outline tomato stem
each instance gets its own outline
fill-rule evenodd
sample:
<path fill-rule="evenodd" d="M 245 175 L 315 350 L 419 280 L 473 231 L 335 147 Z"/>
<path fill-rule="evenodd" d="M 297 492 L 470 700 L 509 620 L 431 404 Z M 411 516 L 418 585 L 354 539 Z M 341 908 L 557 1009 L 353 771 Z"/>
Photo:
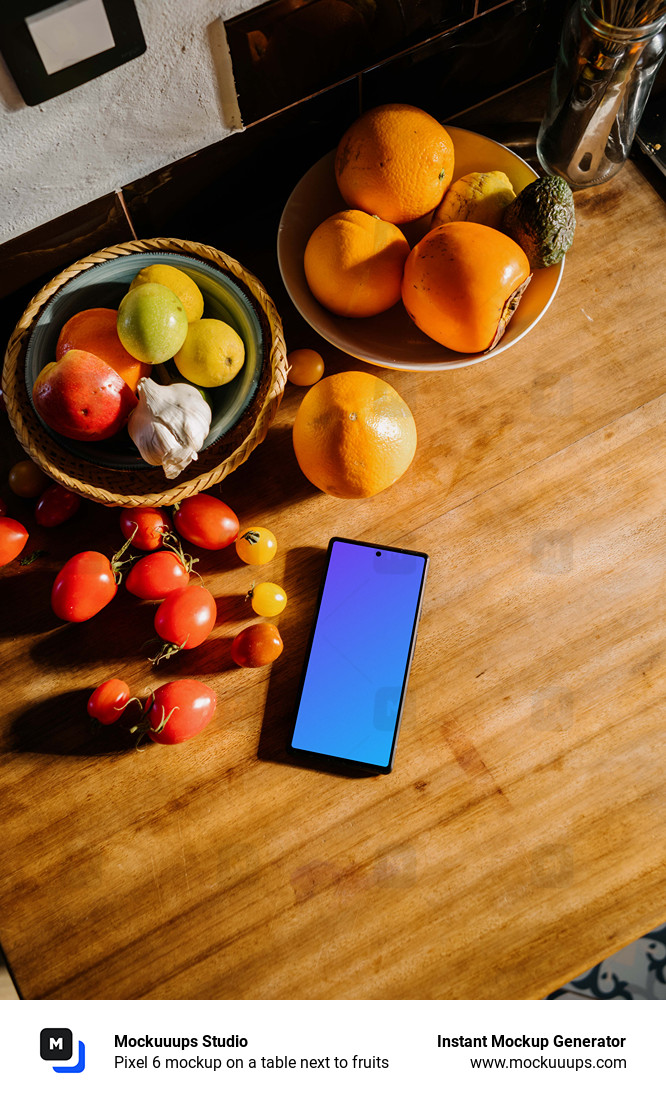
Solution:
<path fill-rule="evenodd" d="M 138 530 L 138 525 L 135 523 L 133 532 L 123 545 L 113 556 L 110 561 L 111 569 L 116 585 L 120 586 L 125 572 L 132 562 L 136 561 L 139 555 L 131 555 L 124 559 L 123 555 L 131 545 L 134 537 Z"/>
<path fill-rule="evenodd" d="M 146 736 L 151 739 L 151 733 L 161 733 L 164 729 L 172 716 L 179 708 L 175 705 L 167 714 L 162 707 L 162 716 L 158 724 L 155 726 L 151 723 L 148 717 L 148 711 L 154 700 L 154 692 L 151 692 L 143 719 L 136 724 L 130 731 L 130 733 L 139 733 L 135 746 L 135 751 L 146 751 L 138 747 Z"/>
<path fill-rule="evenodd" d="M 180 645 L 173 643 L 165 643 L 157 653 L 152 657 L 147 658 L 151 663 L 154 666 L 158 665 L 162 660 L 166 660 L 179 653 L 184 649 L 187 641 L 185 638 L 185 642 Z"/>
<path fill-rule="evenodd" d="M 44 549 L 39 549 L 34 551 L 29 555 L 19 559 L 19 565 L 26 566 L 31 564 L 40 557 L 48 555 L 48 551 Z"/>
<path fill-rule="evenodd" d="M 174 713 L 180 708 L 176 705 L 166 714 L 163 707 L 162 710 L 162 717 L 157 726 L 151 727 L 154 733 L 161 733 Z"/>
<path fill-rule="evenodd" d="M 143 702 L 140 698 L 136 696 L 131 696 L 126 703 L 122 708 L 120 717 L 125 716 L 130 707 L 134 704 L 138 705 L 141 711 L 143 711 Z M 130 730 L 130 732 L 133 732 L 133 726 Z"/>
<path fill-rule="evenodd" d="M 167 714 L 162 706 L 162 715 L 157 725 L 153 725 L 149 717 L 149 712 L 155 700 L 155 692 L 153 690 L 144 704 L 138 697 L 134 697 L 127 703 L 138 702 L 142 710 L 142 715 L 128 731 L 131 735 L 139 734 L 134 746 L 136 751 L 146 751 L 138 747 L 146 737 L 150 738 L 151 733 L 161 733 L 171 717 L 179 707 L 175 705 Z"/>
<path fill-rule="evenodd" d="M 114 726 L 118 721 L 125 716 L 128 709 L 135 703 L 139 704 L 140 708 L 143 709 L 143 702 L 137 697 L 130 697 L 127 702 L 116 705 L 111 709 L 117 712 L 118 716 L 113 723 L 107 723 Z M 90 723 L 95 730 L 102 732 L 106 724 L 102 723 L 98 718 L 91 716 Z M 134 732 L 132 727 L 129 732 Z"/>
<path fill-rule="evenodd" d="M 162 536 L 162 545 L 173 552 L 177 556 L 181 563 L 188 572 L 193 572 L 193 566 L 200 560 L 190 555 L 185 553 L 179 538 L 173 531 L 165 531 Z"/>

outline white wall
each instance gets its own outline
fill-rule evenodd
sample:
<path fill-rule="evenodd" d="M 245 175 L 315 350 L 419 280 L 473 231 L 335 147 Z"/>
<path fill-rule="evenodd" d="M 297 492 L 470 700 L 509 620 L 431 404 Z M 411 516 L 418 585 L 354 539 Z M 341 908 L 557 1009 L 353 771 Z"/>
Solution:
<path fill-rule="evenodd" d="M 26 106 L 0 57 L 0 242 L 6 241 L 227 136 L 240 125 L 226 40 L 221 20 L 257 5 L 255 0 L 135 0 L 147 47 L 145 54 L 86 84 L 36 106 Z"/>

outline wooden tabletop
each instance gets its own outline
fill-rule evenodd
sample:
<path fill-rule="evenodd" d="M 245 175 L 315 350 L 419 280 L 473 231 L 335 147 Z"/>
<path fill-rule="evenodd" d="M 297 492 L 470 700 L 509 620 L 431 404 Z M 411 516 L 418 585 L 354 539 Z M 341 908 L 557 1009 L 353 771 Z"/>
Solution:
<path fill-rule="evenodd" d="M 666 918 L 666 801 L 662 792 L 666 739 L 665 325 L 666 205 L 631 162 L 611 184 L 576 196 L 578 230 L 558 295 L 540 324 L 513 348 L 475 367 L 429 375 L 366 368 L 394 384 L 413 410 L 420 439 L 409 473 L 391 489 L 365 502 L 343 502 L 316 491 L 297 469 L 290 428 L 303 391 L 290 385 L 266 441 L 218 490 L 243 522 L 262 522 L 278 535 L 279 555 L 260 571 L 238 563 L 234 550 L 201 554 L 199 568 L 219 607 L 218 625 L 204 646 L 153 671 L 141 646 L 152 638 L 152 608 L 123 591 L 98 617 L 85 624 L 63 625 L 49 610 L 52 577 L 69 555 L 82 549 L 115 550 L 121 543 L 117 513 L 89 503 L 63 528 L 36 531 L 29 503 L 10 500 L 13 514 L 30 522 L 32 547 L 48 551 L 30 565 L 11 564 L 0 572 L 0 673 L 2 688 L 0 799 L 0 941 L 24 998 L 540 998 Z M 325 547 L 332 534 L 425 550 L 432 556 L 424 608 L 393 774 L 357 780 L 300 769 L 286 761 L 285 742 Z M 203 735 L 181 746 L 136 749 L 119 731 L 94 732 L 86 719 L 86 698 L 99 681 L 120 675 L 138 695 L 175 676 L 199 676 L 219 692 L 217 718 Z M 280 622 L 285 654 L 269 669 L 236 669 L 229 657 L 230 638 L 251 618 L 242 596 L 257 577 L 283 583 L 291 600 Z M 288 344 L 309 342 L 324 351 L 329 372 L 360 366 L 307 334 L 275 285 L 268 288 L 285 311 Z M 19 450 L 6 423 L 0 425 L 2 483 Z"/>

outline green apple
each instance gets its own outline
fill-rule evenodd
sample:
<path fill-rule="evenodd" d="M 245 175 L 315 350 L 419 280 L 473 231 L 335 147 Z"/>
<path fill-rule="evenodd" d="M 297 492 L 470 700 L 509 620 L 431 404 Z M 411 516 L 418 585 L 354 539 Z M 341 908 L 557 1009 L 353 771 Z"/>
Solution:
<path fill-rule="evenodd" d="M 117 327 L 118 336 L 124 348 L 142 363 L 153 364 L 165 362 L 174 356 L 182 347 L 188 332 L 187 314 L 180 299 L 167 287 L 157 283 L 148 283 L 131 288 L 121 302 L 118 310 Z"/>

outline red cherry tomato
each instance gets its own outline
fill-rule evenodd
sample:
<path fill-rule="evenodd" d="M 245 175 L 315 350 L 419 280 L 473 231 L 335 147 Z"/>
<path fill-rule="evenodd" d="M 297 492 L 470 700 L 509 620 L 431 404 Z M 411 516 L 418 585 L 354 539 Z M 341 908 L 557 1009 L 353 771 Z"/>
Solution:
<path fill-rule="evenodd" d="M 154 741 L 164 744 L 174 744 L 188 740 L 202 731 L 211 720 L 215 711 L 217 701 L 215 692 L 202 682 L 192 679 L 183 679 L 169 682 L 157 688 L 147 705 L 148 734 Z"/>
<path fill-rule="evenodd" d="M 47 488 L 38 501 L 35 510 L 36 523 L 44 527 L 53 527 L 58 526 L 73 516 L 81 506 L 81 496 L 68 490 L 63 486 L 55 484 Z"/>
<path fill-rule="evenodd" d="M 192 649 L 201 644 L 208 636 L 215 625 L 217 608 L 214 598 L 208 590 L 200 585 L 194 585 L 170 593 L 159 606 L 155 615 L 154 625 L 158 634 L 162 639 L 178 649 Z"/>
<path fill-rule="evenodd" d="M 181 536 L 191 543 L 202 548 L 211 550 L 222 549 L 234 542 L 239 530 L 239 522 L 235 513 L 219 499 L 208 494 L 201 493 L 184 499 L 174 511 L 174 525 Z"/>
<path fill-rule="evenodd" d="M 148 600 L 162 599 L 171 593 L 187 586 L 190 578 L 190 572 L 177 554 L 171 551 L 157 551 L 142 558 L 132 567 L 125 581 L 125 588 L 138 598 Z"/>
<path fill-rule="evenodd" d="M 130 689 L 126 682 L 116 678 L 112 678 L 102 683 L 97 687 L 88 700 L 87 709 L 89 715 L 104 725 L 110 725 L 117 721 L 125 709 L 130 699 Z"/>
<path fill-rule="evenodd" d="M 163 535 L 173 529 L 169 516 L 164 509 L 147 506 L 138 507 L 122 509 L 120 515 L 120 524 L 121 530 L 126 539 L 132 539 L 132 546 L 137 549 L 145 551 L 153 551 L 162 547 Z"/>
<path fill-rule="evenodd" d="M 260 667 L 271 663 L 283 652 L 283 643 L 279 632 L 276 626 L 270 623 L 256 623 L 245 628 L 233 639 L 231 650 L 232 659 L 239 665 L 246 667 Z"/>
<path fill-rule="evenodd" d="M 8 478 L 10 488 L 17 496 L 28 499 L 38 497 L 45 489 L 49 483 L 49 479 L 45 472 L 30 459 L 24 459 L 14 464 L 10 470 Z"/>
<path fill-rule="evenodd" d="M 71 622 L 79 622 L 89 620 L 112 601 L 118 591 L 112 564 L 106 556 L 96 551 L 84 551 L 70 558 L 61 569 L 55 579 L 51 595 L 51 603 L 54 613 L 61 619 Z"/>
<path fill-rule="evenodd" d="M 28 532 L 24 526 L 16 520 L 2 516 L 0 520 L 0 566 L 7 564 L 16 558 L 26 544 L 28 537 Z"/>

